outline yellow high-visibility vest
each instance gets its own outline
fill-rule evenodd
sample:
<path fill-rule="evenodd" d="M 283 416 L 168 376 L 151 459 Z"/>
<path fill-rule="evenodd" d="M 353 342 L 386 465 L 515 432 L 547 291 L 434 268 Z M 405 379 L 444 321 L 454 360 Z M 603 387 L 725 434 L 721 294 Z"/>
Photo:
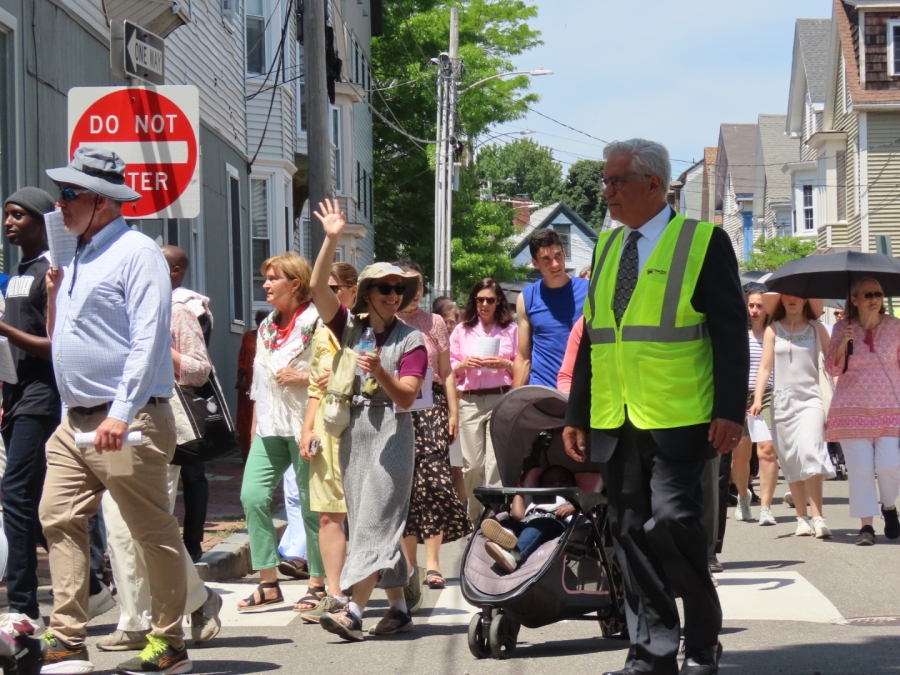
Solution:
<path fill-rule="evenodd" d="M 585 302 L 585 327 L 591 338 L 592 393 L 591 402 L 591 428 L 614 429 L 625 423 L 626 406 L 629 420 L 639 429 L 664 429 L 711 422 L 714 391 L 712 350 L 705 314 L 695 311 L 691 303 L 714 227 L 711 223 L 688 220 L 677 214 L 668 224 L 639 275 L 637 283 L 620 325 L 616 325 L 613 304 L 624 235 L 622 227 L 601 234 L 597 245 L 590 289 Z"/>

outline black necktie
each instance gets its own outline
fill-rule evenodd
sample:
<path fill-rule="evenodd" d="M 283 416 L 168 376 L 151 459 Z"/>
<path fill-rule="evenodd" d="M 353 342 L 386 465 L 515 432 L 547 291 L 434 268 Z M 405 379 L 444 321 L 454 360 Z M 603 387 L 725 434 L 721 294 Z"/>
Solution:
<path fill-rule="evenodd" d="M 637 281 L 639 269 L 639 260 L 637 246 L 637 242 L 641 235 L 640 231 L 634 230 L 629 235 L 622 252 L 617 275 L 614 303 L 614 313 L 617 325 L 619 325 L 635 288 Z"/>

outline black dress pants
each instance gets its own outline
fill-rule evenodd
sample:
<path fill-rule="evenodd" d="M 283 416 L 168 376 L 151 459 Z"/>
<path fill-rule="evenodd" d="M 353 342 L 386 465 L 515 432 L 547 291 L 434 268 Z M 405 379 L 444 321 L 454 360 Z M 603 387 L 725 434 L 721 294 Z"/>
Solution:
<path fill-rule="evenodd" d="M 678 672 L 677 657 L 680 635 L 679 616 L 675 600 L 676 594 L 682 598 L 685 612 L 684 638 L 687 649 L 701 649 L 716 645 L 722 622 L 721 606 L 708 569 L 707 535 L 701 523 L 702 503 L 701 476 L 707 461 L 703 456 L 704 448 L 697 449 L 698 460 L 679 461 L 662 454 L 651 433 L 639 430 L 627 421 L 621 429 L 615 452 L 606 464 L 607 488 L 610 510 L 610 520 L 617 556 L 622 567 L 626 590 L 625 611 L 632 644 L 626 666 L 639 672 L 657 675 L 674 675 Z"/>
<path fill-rule="evenodd" d="M 196 464 L 182 466 L 180 475 L 182 483 L 184 506 L 183 541 L 188 552 L 195 561 L 203 554 L 201 545 L 204 538 L 204 530 L 207 514 L 209 491 L 208 479 L 205 473 L 205 464 L 201 462 Z"/>

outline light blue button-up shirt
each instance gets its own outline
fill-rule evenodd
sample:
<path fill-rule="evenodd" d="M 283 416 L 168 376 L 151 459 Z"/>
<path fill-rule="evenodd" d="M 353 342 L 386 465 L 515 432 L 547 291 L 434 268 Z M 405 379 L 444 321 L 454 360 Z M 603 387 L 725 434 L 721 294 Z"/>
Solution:
<path fill-rule="evenodd" d="M 642 236 L 637 240 L 637 245 L 639 264 L 639 270 L 642 272 L 649 258 L 652 254 L 663 232 L 673 216 L 673 212 L 670 206 L 667 205 L 664 209 L 639 228 L 633 228 L 625 226 L 623 241 L 623 249 L 629 235 L 632 231 L 636 231 L 640 232 Z"/>
<path fill-rule="evenodd" d="M 108 416 L 129 424 L 151 396 L 168 397 L 173 395 L 174 373 L 171 351 L 171 285 L 168 266 L 158 246 L 148 237 L 129 228 L 121 216 L 100 230 L 65 269 L 58 295 L 52 350 L 55 375 L 62 401 L 69 407 L 91 407 L 111 402 Z"/>

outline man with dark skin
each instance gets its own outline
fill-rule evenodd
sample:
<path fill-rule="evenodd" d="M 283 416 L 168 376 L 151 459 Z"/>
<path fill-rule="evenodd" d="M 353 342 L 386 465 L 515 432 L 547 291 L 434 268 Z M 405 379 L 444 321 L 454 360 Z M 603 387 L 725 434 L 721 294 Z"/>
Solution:
<path fill-rule="evenodd" d="M 48 248 L 43 213 L 53 210 L 53 198 L 42 189 L 26 187 L 11 195 L 5 202 L 4 230 L 8 241 L 21 249 L 20 261 L 8 286 L 6 308 L 0 327 L 0 335 L 8 340 L 17 374 L 17 383 L 4 383 L 2 435 L 7 451 L 7 466 L 1 484 L 4 527 L 9 543 L 8 576 L 9 610 L 0 619 L 0 629 L 11 632 L 39 629 L 44 626 L 37 599 L 37 544 L 43 542 L 37 511 L 46 471 L 45 444 L 59 423 L 60 403 L 51 361 L 51 342 L 46 330 L 47 293 L 45 279 L 49 263 L 45 254 Z"/>

